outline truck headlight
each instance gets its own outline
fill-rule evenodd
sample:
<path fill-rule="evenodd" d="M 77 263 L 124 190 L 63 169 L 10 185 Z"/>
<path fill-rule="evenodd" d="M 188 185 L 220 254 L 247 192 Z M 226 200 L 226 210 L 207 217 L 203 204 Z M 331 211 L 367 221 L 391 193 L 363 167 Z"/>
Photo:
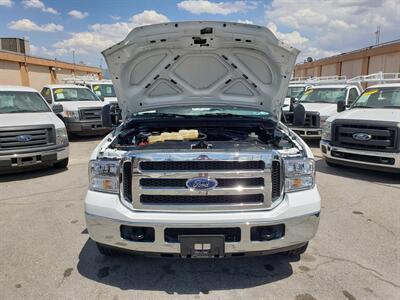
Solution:
<path fill-rule="evenodd" d="M 108 160 L 91 160 L 89 163 L 89 189 L 95 191 L 118 194 L 119 192 L 120 163 L 118 160 Z"/>
<path fill-rule="evenodd" d="M 69 142 L 66 128 L 64 127 L 60 128 L 57 128 L 56 131 L 56 144 L 59 145 L 68 145 Z"/>
<path fill-rule="evenodd" d="M 321 138 L 324 140 L 331 140 L 331 133 L 332 127 L 332 123 L 328 121 L 327 121 L 323 124 L 322 129 L 322 133 Z"/>
<path fill-rule="evenodd" d="M 315 183 L 315 163 L 314 159 L 308 158 L 288 158 L 284 160 L 285 187 L 285 192 L 292 192 L 310 189 L 314 187 Z"/>
<path fill-rule="evenodd" d="M 68 118 L 75 119 L 79 120 L 79 112 L 77 111 L 64 111 L 63 114 L 64 117 Z"/>

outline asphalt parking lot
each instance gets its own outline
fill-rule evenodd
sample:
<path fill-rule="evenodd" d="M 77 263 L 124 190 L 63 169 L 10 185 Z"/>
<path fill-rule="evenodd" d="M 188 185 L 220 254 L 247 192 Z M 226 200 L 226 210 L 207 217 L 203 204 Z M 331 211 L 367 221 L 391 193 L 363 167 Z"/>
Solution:
<path fill-rule="evenodd" d="M 0 299 L 159 299 L 163 298 L 228 299 L 289 299 L 302 300 L 325 299 L 400 299 L 400 177 L 390 174 L 346 168 L 332 169 L 321 160 L 317 144 L 311 144 L 317 160 L 317 182 L 322 198 L 322 208 L 319 232 L 301 259 L 289 259 L 282 255 L 214 260 L 192 260 L 149 258 L 137 256 L 125 256 L 114 258 L 105 258 L 98 253 L 94 243 L 88 239 L 83 212 L 83 202 L 87 187 L 87 168 L 88 156 L 101 138 L 80 138 L 71 142 L 71 155 L 68 170 L 48 169 L 0 177 Z"/>

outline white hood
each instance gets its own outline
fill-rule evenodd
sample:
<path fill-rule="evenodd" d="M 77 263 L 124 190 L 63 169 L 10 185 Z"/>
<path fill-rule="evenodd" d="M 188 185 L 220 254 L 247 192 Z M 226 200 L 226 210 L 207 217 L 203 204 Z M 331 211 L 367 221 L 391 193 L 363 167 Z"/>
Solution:
<path fill-rule="evenodd" d="M 327 120 L 332 121 L 335 119 L 358 120 L 375 121 L 379 121 L 396 122 L 400 123 L 400 109 L 383 109 L 353 108 L 355 109 L 350 109 L 343 112 L 339 114 L 333 118 Z"/>
<path fill-rule="evenodd" d="M 125 40 L 104 51 L 103 54 L 106 59 L 123 117 L 139 111 L 162 107 L 206 105 L 222 105 L 251 107 L 270 112 L 278 120 L 298 52 L 300 51 L 282 43 L 265 27 L 227 22 L 187 22 L 169 23 L 138 27 L 131 31 Z"/>
<path fill-rule="evenodd" d="M 319 112 L 321 117 L 329 117 L 334 115 L 337 114 L 337 104 L 335 103 L 310 103 L 300 102 L 304 107 L 306 111 L 308 111 Z"/>
<path fill-rule="evenodd" d="M 43 112 L 39 113 L 18 113 L 0 114 L 0 127 L 16 126 L 14 127 L 22 126 L 41 125 L 54 124 L 55 128 L 59 128 L 64 127 L 64 123 L 52 112 Z"/>
<path fill-rule="evenodd" d="M 98 107 L 100 108 L 107 104 L 107 103 L 100 101 L 58 101 L 54 103 L 56 104 L 60 104 L 63 106 L 63 110 L 66 111 L 76 111 L 80 108 L 91 108 Z"/>
<path fill-rule="evenodd" d="M 115 103 L 119 102 L 117 100 L 117 97 L 104 97 L 104 103 L 106 104 Z"/>

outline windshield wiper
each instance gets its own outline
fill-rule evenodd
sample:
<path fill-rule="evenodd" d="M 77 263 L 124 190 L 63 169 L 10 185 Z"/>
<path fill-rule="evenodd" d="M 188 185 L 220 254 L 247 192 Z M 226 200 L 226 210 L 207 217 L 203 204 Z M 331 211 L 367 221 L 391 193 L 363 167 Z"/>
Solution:
<path fill-rule="evenodd" d="M 400 106 L 392 105 L 388 105 L 390 106 L 383 106 L 383 108 L 395 108 L 399 109 L 400 107 Z"/>

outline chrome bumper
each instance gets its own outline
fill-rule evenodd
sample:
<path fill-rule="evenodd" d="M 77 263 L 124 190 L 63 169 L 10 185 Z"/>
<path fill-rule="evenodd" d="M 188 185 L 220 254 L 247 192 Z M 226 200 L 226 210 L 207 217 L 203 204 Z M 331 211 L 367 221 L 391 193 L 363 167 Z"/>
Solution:
<path fill-rule="evenodd" d="M 68 145 L 63 147 L 56 148 L 49 150 L 37 150 L 32 152 L 28 152 L 15 154 L 4 155 L 0 155 L 0 171 L 11 170 L 17 169 L 25 167 L 32 167 L 44 164 L 52 164 L 64 159 L 68 158 L 69 154 L 69 149 Z"/>
<path fill-rule="evenodd" d="M 323 156 L 329 161 L 340 164 L 344 165 L 355 166 L 364 168 L 371 169 L 394 171 L 400 171 L 400 153 L 369 151 L 339 147 L 330 145 L 329 141 L 321 140 L 320 145 L 321 152 Z M 338 151 L 342 153 L 358 155 L 363 156 L 367 156 L 379 158 L 384 157 L 382 158 L 394 159 L 394 164 L 375 163 L 366 161 L 350 159 L 343 158 L 332 155 L 332 151 Z"/>
<path fill-rule="evenodd" d="M 288 194 L 279 206 L 270 211 L 218 213 L 156 213 L 131 211 L 122 205 L 117 196 L 98 193 L 89 191 L 85 201 L 85 209 L 86 223 L 89 234 L 93 240 L 102 244 L 133 251 L 142 252 L 180 254 L 180 244 L 165 242 L 164 232 L 166 228 L 216 228 L 239 227 L 241 231 L 241 238 L 240 242 L 225 242 L 225 250 L 227 254 L 234 253 L 261 252 L 282 249 L 307 242 L 313 238 L 316 233 L 319 222 L 320 200 L 318 190 L 316 189 L 296 193 Z M 155 232 L 155 242 L 133 242 L 121 238 L 120 225 L 147 227 L 153 227 Z M 269 241 L 251 241 L 250 229 L 255 226 L 280 225 L 285 224 L 285 234 L 282 238 Z"/>
<path fill-rule="evenodd" d="M 307 139 L 319 139 L 321 138 L 322 130 L 321 128 L 309 128 L 311 127 L 306 128 L 298 127 L 291 127 L 289 128 L 302 138 Z"/>

